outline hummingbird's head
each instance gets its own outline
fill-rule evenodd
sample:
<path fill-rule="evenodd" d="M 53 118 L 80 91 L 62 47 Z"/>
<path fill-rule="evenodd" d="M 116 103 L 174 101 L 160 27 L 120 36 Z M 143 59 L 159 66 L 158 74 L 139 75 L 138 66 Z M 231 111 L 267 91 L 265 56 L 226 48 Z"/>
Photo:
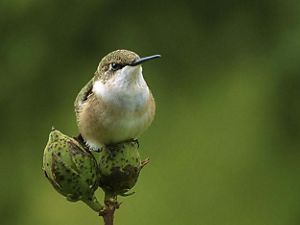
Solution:
<path fill-rule="evenodd" d="M 146 61 L 160 57 L 160 55 L 155 55 L 147 57 L 140 58 L 137 54 L 131 51 L 127 50 L 116 50 L 103 57 L 98 66 L 96 73 L 96 79 L 100 79 L 104 83 L 110 79 L 125 80 L 129 81 L 130 80 L 135 80 L 138 76 L 142 74 L 142 69 L 141 64 Z"/>

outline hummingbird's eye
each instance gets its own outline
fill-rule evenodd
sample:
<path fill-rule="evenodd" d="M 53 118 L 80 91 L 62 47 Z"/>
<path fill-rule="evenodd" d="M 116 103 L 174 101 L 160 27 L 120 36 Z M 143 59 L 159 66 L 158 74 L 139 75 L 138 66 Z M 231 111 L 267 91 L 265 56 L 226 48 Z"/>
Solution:
<path fill-rule="evenodd" d="M 115 71 L 121 69 L 123 66 L 120 64 L 115 63 L 111 63 L 110 65 L 110 69 Z"/>

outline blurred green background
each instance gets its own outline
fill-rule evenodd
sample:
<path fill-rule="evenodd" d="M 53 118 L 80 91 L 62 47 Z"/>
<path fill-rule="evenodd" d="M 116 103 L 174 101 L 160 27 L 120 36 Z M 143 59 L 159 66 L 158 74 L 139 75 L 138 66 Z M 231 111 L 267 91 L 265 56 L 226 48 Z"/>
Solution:
<path fill-rule="evenodd" d="M 27 0 L 2 0 L 0 4 L 0 101 L 1 107 L 0 176 L 0 225 L 15 225 L 102 224 L 101 219 L 84 204 L 68 202 L 53 189 L 45 178 L 41 169 L 43 150 L 52 124 L 69 135 L 77 135 L 77 129 L 73 109 L 73 102 L 79 90 L 92 76 L 100 59 L 109 52 L 119 48 L 132 50 L 143 56 L 162 53 L 163 58 L 144 65 L 144 76 L 153 92 L 157 103 L 157 116 L 152 126 L 140 139 L 142 157 L 151 157 L 151 164 L 144 169 L 135 188 L 136 195 L 120 199 L 124 202 L 116 215 L 116 224 L 129 225 L 180 224 L 227 225 L 300 225 L 300 20 L 300 4 L 297 0 L 224 1 L 220 0 L 176 1 L 49 1 Z"/>

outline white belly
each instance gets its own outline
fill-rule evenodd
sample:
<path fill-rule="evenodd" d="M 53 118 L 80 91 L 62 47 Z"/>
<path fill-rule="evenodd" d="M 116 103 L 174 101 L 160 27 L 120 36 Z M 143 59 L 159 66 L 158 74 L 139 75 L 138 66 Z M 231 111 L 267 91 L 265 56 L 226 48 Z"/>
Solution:
<path fill-rule="evenodd" d="M 114 143 L 129 139 L 136 138 L 142 134 L 148 127 L 152 121 L 153 116 L 151 112 L 150 108 L 143 113 L 138 113 L 131 111 L 122 111 L 121 115 L 117 117 L 108 115 L 103 121 L 102 119 L 103 127 L 105 128 L 106 132 L 106 136 L 109 136 L 110 142 Z"/>

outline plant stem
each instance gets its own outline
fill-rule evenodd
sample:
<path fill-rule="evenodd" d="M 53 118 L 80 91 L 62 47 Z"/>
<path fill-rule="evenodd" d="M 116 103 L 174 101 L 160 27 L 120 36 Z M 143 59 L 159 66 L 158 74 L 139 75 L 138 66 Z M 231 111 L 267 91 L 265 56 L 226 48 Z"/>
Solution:
<path fill-rule="evenodd" d="M 106 225 L 113 225 L 114 223 L 114 213 L 116 209 L 118 209 L 120 204 L 117 201 L 117 196 L 113 195 L 112 195 L 109 193 L 105 193 L 105 198 L 104 200 L 105 206 L 104 210 L 101 211 L 99 215 L 103 217 L 104 223 Z"/>

